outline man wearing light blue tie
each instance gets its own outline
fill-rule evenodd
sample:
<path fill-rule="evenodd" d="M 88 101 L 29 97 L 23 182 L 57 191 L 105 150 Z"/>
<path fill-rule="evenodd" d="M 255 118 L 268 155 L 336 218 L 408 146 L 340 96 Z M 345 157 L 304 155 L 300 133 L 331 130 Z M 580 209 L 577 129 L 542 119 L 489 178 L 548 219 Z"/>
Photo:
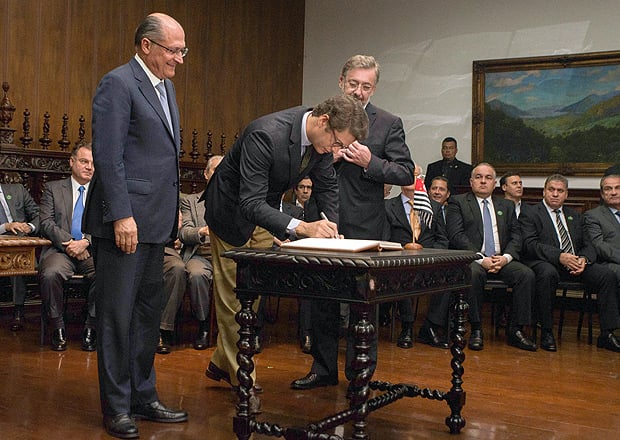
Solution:
<path fill-rule="evenodd" d="M 90 252 L 90 237 L 82 233 L 81 226 L 84 204 L 94 169 L 91 145 L 87 144 L 75 147 L 69 160 L 72 175 L 68 178 L 47 183 L 41 201 L 41 235 L 52 241 L 52 245 L 42 250 L 39 268 L 39 281 L 42 300 L 52 333 L 51 338 L 51 350 L 64 351 L 67 347 L 67 340 L 63 315 L 63 282 L 75 274 L 83 274 L 89 282 L 88 303 L 88 313 L 82 335 L 82 350 L 93 352 L 96 348 L 94 279 L 95 275 L 93 259 Z"/>

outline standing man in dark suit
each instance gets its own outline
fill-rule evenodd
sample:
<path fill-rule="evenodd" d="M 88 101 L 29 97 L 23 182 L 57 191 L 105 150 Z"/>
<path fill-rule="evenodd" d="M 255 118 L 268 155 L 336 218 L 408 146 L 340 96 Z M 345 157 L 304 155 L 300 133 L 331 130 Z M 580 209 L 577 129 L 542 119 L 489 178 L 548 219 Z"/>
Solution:
<path fill-rule="evenodd" d="M 43 249 L 40 258 L 38 275 L 42 300 L 52 330 L 51 341 L 51 350 L 60 351 L 66 350 L 67 344 L 65 325 L 63 317 L 64 307 L 64 281 L 76 274 L 83 274 L 89 283 L 87 302 L 88 312 L 82 336 L 82 351 L 96 351 L 96 341 L 95 288 L 94 284 L 95 274 L 94 264 L 90 249 L 91 238 L 81 231 L 83 206 L 87 196 L 94 170 L 91 144 L 77 145 L 72 151 L 70 159 L 71 176 L 66 179 L 47 182 L 40 203 L 41 235 L 52 241 L 52 245 Z"/>
<path fill-rule="evenodd" d="M 418 245 L 418 249 L 429 248 L 448 249 L 448 241 L 445 229 L 445 223 L 440 211 L 440 204 L 430 199 L 423 193 L 416 191 L 416 184 L 423 185 L 422 177 L 418 179 L 413 184 L 401 187 L 401 195 L 385 200 L 385 210 L 390 227 L 389 240 L 405 245 L 414 242 Z M 438 294 L 431 297 L 428 316 L 424 325 L 420 330 L 420 341 L 434 346 L 444 348 L 448 347 L 445 335 L 439 335 L 439 327 L 446 327 L 450 297 L 450 294 Z M 397 345 L 401 348 L 413 348 L 413 327 L 414 317 L 411 299 L 406 299 L 398 302 L 402 326 L 401 333 L 397 340 Z"/>
<path fill-rule="evenodd" d="M 410 151 L 405 141 L 405 135 L 401 119 L 373 105 L 369 100 L 374 93 L 380 76 L 380 66 L 371 55 L 355 55 L 348 59 L 342 69 L 338 85 L 345 95 L 355 97 L 364 107 L 369 119 L 369 135 L 363 144 L 356 141 L 334 151 L 334 164 L 338 177 L 340 208 L 339 230 L 347 239 L 382 239 L 388 226 L 384 205 L 384 184 L 407 185 L 413 182 L 413 164 Z M 315 339 L 312 350 L 314 360 L 310 373 L 290 384 L 293 389 L 310 389 L 319 386 L 333 385 L 338 383 L 338 323 L 340 319 L 340 305 L 334 302 L 314 301 L 312 307 L 313 328 Z M 352 334 L 347 339 L 347 356 L 345 374 L 348 379 L 355 378 L 355 373 L 351 367 L 354 353 Z M 373 372 L 376 364 L 376 332 L 369 353 Z"/>
<path fill-rule="evenodd" d="M 38 232 L 39 224 L 39 207 L 33 199 L 27 189 L 21 184 L 0 184 L 0 235 L 32 235 Z M 13 293 L 14 313 L 13 319 L 10 326 L 11 331 L 17 331 L 22 329 L 24 324 L 24 306 L 26 294 L 26 286 L 24 277 L 20 276 L 12 276 L 11 281 Z"/>
<path fill-rule="evenodd" d="M 205 373 L 211 379 L 225 381 L 234 386 L 238 385 L 237 371 L 238 367 L 237 357 L 238 325 L 235 320 L 235 314 L 240 305 L 233 290 L 236 285 L 236 264 L 233 260 L 221 257 L 222 253 L 237 246 L 272 247 L 273 236 L 314 237 L 333 237 L 338 234 L 338 184 L 333 165 L 332 150 L 366 138 L 368 131 L 368 118 L 358 100 L 347 96 L 339 96 L 329 99 L 312 109 L 297 107 L 265 116 L 250 123 L 217 168 L 205 191 L 206 219 L 210 232 L 213 257 L 215 292 L 215 303 L 218 325 L 217 347 Z M 313 181 L 313 195 L 316 199 L 319 212 L 324 212 L 328 219 L 311 222 L 296 219 L 279 210 L 282 194 L 293 187 L 306 175 Z M 259 401 L 255 395 L 250 396 L 250 412 L 259 411 Z"/>
<path fill-rule="evenodd" d="M 96 294 L 99 384 L 104 427 L 109 434 L 121 438 L 137 438 L 139 434 L 134 419 L 143 419 L 159 422 L 179 422 L 188 420 L 187 412 L 167 408 L 160 402 L 156 389 L 153 361 L 159 337 L 159 328 L 163 299 L 163 259 L 165 243 L 176 237 L 179 200 L 179 182 L 178 161 L 180 141 L 179 115 L 172 78 L 177 64 L 182 64 L 187 51 L 184 31 L 179 23 L 165 14 L 156 13 L 148 15 L 137 28 L 134 41 L 136 54 L 128 63 L 113 70 L 102 78 L 93 101 L 93 153 L 96 171 L 92 181 L 85 214 L 85 231 L 92 235 L 96 273 Z"/>
<path fill-rule="evenodd" d="M 524 350 L 536 351 L 537 346 L 524 335 L 522 326 L 531 324 L 531 307 L 534 288 L 534 272 L 518 261 L 521 249 L 521 235 L 514 205 L 511 201 L 493 196 L 496 180 L 495 169 L 489 163 L 481 163 L 474 168 L 470 180 L 471 192 L 450 197 L 446 223 L 451 248 L 477 252 L 480 258 L 471 264 L 472 274 L 472 287 L 468 290 L 467 299 L 469 306 L 469 320 L 471 324 L 471 334 L 468 345 L 471 350 L 483 350 L 483 335 L 481 325 L 481 313 L 484 289 L 487 279 L 498 278 L 512 288 L 512 302 L 507 335 L 508 344 Z"/>
<path fill-rule="evenodd" d="M 446 137 L 442 142 L 441 150 L 442 160 L 431 163 L 427 166 L 427 171 L 425 177 L 425 184 L 427 188 L 430 188 L 432 180 L 439 175 L 448 178 L 449 189 L 453 194 L 455 191 L 455 186 L 465 186 L 469 185 L 469 180 L 471 175 L 472 167 L 470 164 L 460 161 L 455 157 L 458 151 L 456 138 L 450 137 Z"/>
<path fill-rule="evenodd" d="M 598 297 L 601 332 L 598 341 L 598 346 L 613 351 L 620 352 L 620 341 L 613 331 L 620 328 L 620 319 L 618 307 L 618 285 L 614 275 L 609 268 L 596 262 L 597 254 L 595 247 L 585 236 L 584 217 L 577 211 L 563 206 L 568 196 L 568 180 L 562 175 L 556 174 L 548 177 L 544 185 L 542 202 L 534 206 L 520 217 L 526 262 L 536 273 L 536 292 L 538 303 L 538 312 L 542 327 L 541 348 L 550 351 L 557 351 L 557 346 L 552 332 L 553 324 L 553 302 L 559 280 L 575 280 L 583 282 L 596 291 Z"/>

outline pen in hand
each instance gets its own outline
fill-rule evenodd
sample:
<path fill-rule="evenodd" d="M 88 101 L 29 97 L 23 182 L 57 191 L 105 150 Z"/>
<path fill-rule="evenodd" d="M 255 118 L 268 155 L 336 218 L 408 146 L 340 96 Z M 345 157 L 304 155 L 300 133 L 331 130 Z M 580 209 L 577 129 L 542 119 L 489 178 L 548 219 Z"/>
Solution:
<path fill-rule="evenodd" d="M 321 218 L 324 220 L 329 221 L 329 220 L 326 215 L 322 210 L 320 213 Z M 338 239 L 339 237 L 337 231 L 333 238 Z"/>

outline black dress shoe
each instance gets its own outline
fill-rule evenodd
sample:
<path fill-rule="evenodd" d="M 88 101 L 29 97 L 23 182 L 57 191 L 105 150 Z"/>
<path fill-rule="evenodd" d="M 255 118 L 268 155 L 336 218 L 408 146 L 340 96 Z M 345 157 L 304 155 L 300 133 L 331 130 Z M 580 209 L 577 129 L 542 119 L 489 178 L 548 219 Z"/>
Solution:
<path fill-rule="evenodd" d="M 58 328 L 53 330 L 51 340 L 51 349 L 55 351 L 63 351 L 67 349 L 67 343 L 65 329 L 63 328 Z"/>
<path fill-rule="evenodd" d="M 23 307 L 16 306 L 14 312 L 13 319 L 10 325 L 10 330 L 13 331 L 18 331 L 23 329 L 25 318 L 24 320 Z"/>
<path fill-rule="evenodd" d="M 548 351 L 552 352 L 556 352 L 557 350 L 557 346 L 552 332 L 543 332 L 542 336 L 541 337 L 541 343 L 540 345 L 542 349 Z"/>
<path fill-rule="evenodd" d="M 598 338 L 597 343 L 597 348 L 604 348 L 608 350 L 616 352 L 620 352 L 620 342 L 616 336 L 611 331 L 605 335 L 601 334 Z"/>
<path fill-rule="evenodd" d="M 483 335 L 482 330 L 478 329 L 479 330 L 472 330 L 468 345 L 469 349 L 476 351 L 478 351 L 482 350 L 484 345 L 483 340 Z"/>
<path fill-rule="evenodd" d="M 429 325 L 425 324 L 420 329 L 418 336 L 418 341 L 438 348 L 446 349 L 450 348 L 448 342 L 440 337 L 436 329 Z"/>
<path fill-rule="evenodd" d="M 104 415 L 103 422 L 104 427 L 107 433 L 114 437 L 124 439 L 130 439 L 139 438 L 138 429 L 133 419 L 128 414 L 122 413 L 114 416 Z"/>
<path fill-rule="evenodd" d="M 312 339 L 310 335 L 306 335 L 301 338 L 300 344 L 301 350 L 303 353 L 310 354 L 312 349 Z"/>
<path fill-rule="evenodd" d="M 399 348 L 408 349 L 413 348 L 413 329 L 411 323 L 404 324 L 401 332 L 397 340 L 397 345 Z"/>
<path fill-rule="evenodd" d="M 205 321 L 200 321 L 199 326 L 198 332 L 195 340 L 193 344 L 193 348 L 197 350 L 204 350 L 209 347 L 208 338 L 208 327 L 206 319 Z"/>
<path fill-rule="evenodd" d="M 301 390 L 307 390 L 319 387 L 330 386 L 338 384 L 338 378 L 327 375 L 321 376 L 315 373 L 310 373 L 302 378 L 296 380 L 291 383 L 291 388 Z"/>
<path fill-rule="evenodd" d="M 222 380 L 226 382 L 231 386 L 231 381 L 229 373 L 221 369 L 212 362 L 210 362 L 204 374 L 209 378 L 215 381 L 220 381 Z"/>
<path fill-rule="evenodd" d="M 169 408 L 165 406 L 159 401 L 155 401 L 148 404 L 138 405 L 132 407 L 132 416 L 137 420 L 141 419 L 155 422 L 168 423 L 174 423 L 183 422 L 188 420 L 188 413 L 185 411 Z"/>
<path fill-rule="evenodd" d="M 530 340 L 523 334 L 521 330 L 514 330 L 509 332 L 507 340 L 509 346 L 510 345 L 516 347 L 520 349 L 533 352 L 537 350 L 536 344 Z"/>
<path fill-rule="evenodd" d="M 92 328 L 84 328 L 82 335 L 82 341 L 81 348 L 82 350 L 91 352 L 96 350 L 96 343 L 97 339 L 96 334 L 96 330 Z"/>
<path fill-rule="evenodd" d="M 160 329 L 160 336 L 158 344 L 156 348 L 156 353 L 164 355 L 171 353 L 171 348 L 173 337 L 173 331 L 163 330 Z"/>

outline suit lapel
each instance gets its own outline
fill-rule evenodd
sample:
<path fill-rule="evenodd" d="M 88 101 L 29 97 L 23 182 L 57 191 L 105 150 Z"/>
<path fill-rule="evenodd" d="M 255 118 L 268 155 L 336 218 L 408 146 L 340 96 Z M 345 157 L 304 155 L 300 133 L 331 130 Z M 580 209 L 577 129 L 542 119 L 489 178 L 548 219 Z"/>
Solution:
<path fill-rule="evenodd" d="M 73 202 L 72 187 L 70 178 L 63 182 L 62 186 L 62 190 L 60 195 L 61 199 L 60 202 L 64 209 L 67 214 L 65 217 L 65 224 L 61 226 L 64 230 L 71 232 L 71 224 L 73 213 Z"/>
<path fill-rule="evenodd" d="M 556 227 L 552 220 L 546 207 L 542 201 L 535 207 L 539 210 L 538 214 L 541 219 L 543 234 L 545 230 L 553 239 L 555 246 L 561 248 L 559 240 L 557 236 L 557 232 Z"/>
<path fill-rule="evenodd" d="M 159 117 L 166 130 L 173 140 L 174 141 L 175 137 L 169 126 L 163 109 L 156 91 L 148 77 L 142 68 L 135 59 L 131 58 L 130 63 L 134 72 L 134 77 L 136 80 L 138 88 L 148 102 Z M 172 89 L 169 85 L 169 80 L 165 80 L 165 84 L 168 100 L 174 98 L 174 93 L 170 90 Z M 171 118 L 173 121 L 173 125 L 178 123 L 178 116 L 175 112 L 171 112 Z"/>
<path fill-rule="evenodd" d="M 376 120 L 376 109 L 373 104 L 372 105 L 369 101 L 366 107 L 366 110 L 369 121 L 369 132 L 370 132 Z"/>
<path fill-rule="evenodd" d="M 473 193 L 469 192 L 466 197 L 467 204 L 470 210 L 470 213 L 477 227 L 476 229 L 479 235 L 479 240 L 476 242 L 482 243 L 484 242 L 483 221 L 482 217 L 476 196 Z"/>

